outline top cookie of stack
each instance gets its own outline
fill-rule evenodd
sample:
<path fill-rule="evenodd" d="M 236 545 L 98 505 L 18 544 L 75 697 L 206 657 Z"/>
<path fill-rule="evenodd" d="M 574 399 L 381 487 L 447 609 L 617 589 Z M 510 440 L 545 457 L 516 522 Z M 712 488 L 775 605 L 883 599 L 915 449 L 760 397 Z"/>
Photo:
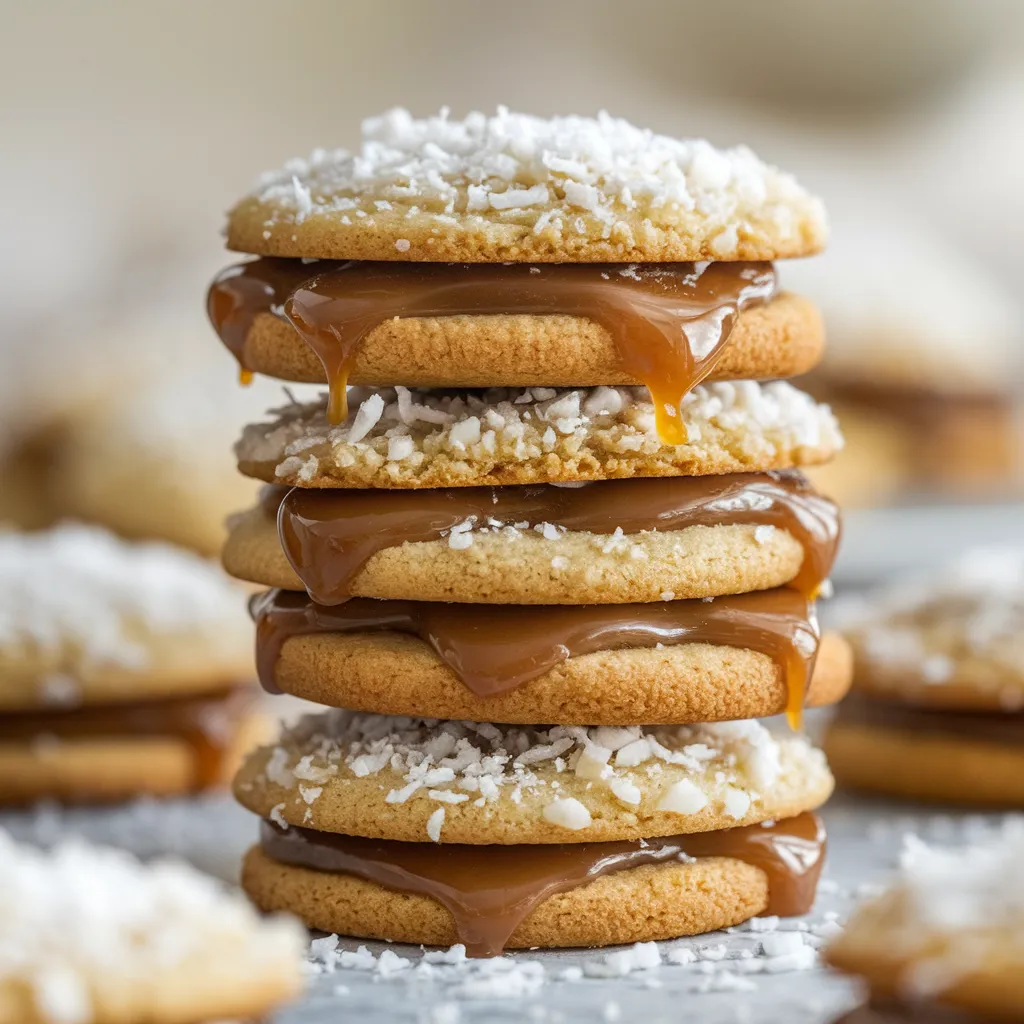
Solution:
<path fill-rule="evenodd" d="M 503 112 L 417 121 L 400 111 L 366 122 L 360 153 L 320 153 L 273 176 L 229 214 L 228 245 L 261 257 L 222 272 L 209 291 L 210 317 L 245 371 L 329 384 L 329 398 L 280 410 L 273 421 L 248 427 L 236 449 L 242 473 L 279 485 L 235 522 L 223 557 L 230 573 L 275 589 L 254 603 L 263 684 L 365 716 L 322 715 L 252 757 L 235 782 L 240 801 L 273 823 L 246 870 L 245 886 L 263 907 L 290 907 L 319 927 L 425 943 L 451 936 L 430 910 L 403 924 L 378 886 L 365 900 L 335 880 L 318 905 L 304 903 L 314 868 L 381 881 L 351 837 L 383 840 L 373 858 L 401 858 L 426 838 L 452 846 L 620 842 L 753 826 L 769 819 L 815 846 L 816 826 L 800 818 L 827 798 L 832 782 L 821 755 L 796 737 L 775 741 L 757 724 L 705 726 L 836 701 L 849 685 L 849 652 L 838 637 L 819 637 L 812 604 L 832 565 L 839 514 L 795 469 L 828 459 L 843 443 L 830 411 L 780 379 L 812 368 L 824 347 L 819 316 L 806 300 L 777 291 L 772 259 L 814 253 L 826 234 L 821 203 L 749 152 L 663 138 L 607 117 L 543 120 Z M 508 941 L 552 945 L 654 938 L 737 922 L 769 906 L 761 868 L 709 915 L 665 892 L 651 898 L 668 916 L 584 932 L 536 920 Z M 736 836 L 713 848 L 749 870 Z M 624 870 L 625 898 L 647 875 Z M 721 887 L 694 874 L 685 885 Z M 466 851 L 458 874 L 477 870 Z"/>

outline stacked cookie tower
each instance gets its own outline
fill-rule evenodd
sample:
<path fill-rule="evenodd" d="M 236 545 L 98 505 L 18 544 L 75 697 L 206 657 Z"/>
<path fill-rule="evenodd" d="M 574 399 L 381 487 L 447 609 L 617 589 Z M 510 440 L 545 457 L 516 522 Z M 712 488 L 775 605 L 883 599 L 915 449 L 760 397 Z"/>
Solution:
<path fill-rule="evenodd" d="M 827 576 L 837 536 L 836 509 L 790 468 L 828 459 L 842 442 L 830 412 L 785 382 L 759 383 L 809 370 L 823 348 L 819 318 L 807 301 L 777 292 L 771 259 L 815 252 L 825 236 L 821 204 L 749 152 L 659 137 L 610 118 L 541 120 L 514 114 L 417 121 L 398 111 L 366 124 L 361 153 L 321 153 L 273 177 L 229 214 L 229 246 L 261 257 L 223 272 L 210 289 L 210 316 L 246 372 L 329 384 L 323 402 L 284 407 L 271 422 L 248 427 L 236 450 L 242 472 L 276 485 L 234 527 L 223 557 L 234 575 L 275 588 L 254 602 L 263 684 L 329 705 L 250 758 L 236 779 L 237 798 L 264 819 L 262 841 L 247 857 L 243 885 L 262 908 L 288 908 L 322 930 L 420 943 L 464 942 L 477 955 L 508 947 L 594 945 L 669 937 L 723 927 L 767 910 L 793 914 L 809 907 L 823 845 L 814 810 L 833 786 L 823 756 L 798 735 L 773 736 L 755 718 L 839 699 L 849 682 L 848 652 L 837 637 L 819 638 L 811 601 Z"/>
<path fill-rule="evenodd" d="M 45 799 L 80 802 L 120 800 L 139 795 L 173 796 L 227 783 L 245 751 L 266 737 L 252 676 L 243 594 L 217 567 L 191 553 L 162 544 L 129 544 L 96 527 L 69 524 L 32 535 L 0 532 L 0 804 L 26 804 Z"/>
<path fill-rule="evenodd" d="M 826 748 L 841 783 L 871 791 L 905 797 L 984 806 L 1024 807 L 1024 548 L 970 550 L 935 573 L 899 580 L 861 600 L 851 599 L 837 615 L 856 654 L 854 694 L 843 703 L 826 736 Z"/>

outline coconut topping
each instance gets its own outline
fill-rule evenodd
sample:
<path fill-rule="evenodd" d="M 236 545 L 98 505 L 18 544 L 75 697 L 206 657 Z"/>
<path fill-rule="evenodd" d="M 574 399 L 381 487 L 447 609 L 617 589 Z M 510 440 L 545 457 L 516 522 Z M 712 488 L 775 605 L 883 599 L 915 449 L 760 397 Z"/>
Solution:
<path fill-rule="evenodd" d="M 230 653 L 246 647 L 249 628 L 241 593 L 215 565 L 185 551 L 159 543 L 130 544 L 97 527 L 69 523 L 46 532 L 27 534 L 0 532 L 0 642 L 10 656 L 64 657 L 64 669 L 92 670 L 112 665 L 138 669 L 147 666 L 153 641 L 186 636 Z"/>
<path fill-rule="evenodd" d="M 397 482 L 422 479 L 442 460 L 450 471 L 472 473 L 499 463 L 512 466 L 533 462 L 576 464 L 588 456 L 601 461 L 651 458 L 688 450 L 698 456 L 725 448 L 741 460 L 792 449 L 833 450 L 842 447 L 842 438 L 831 410 L 787 383 L 740 381 L 699 385 L 683 399 L 681 412 L 690 441 L 677 449 L 663 445 L 656 432 L 653 405 L 646 387 L 492 389 L 451 394 L 429 390 L 352 388 L 349 394 L 349 417 L 335 428 L 326 422 L 326 400 L 276 409 L 276 421 L 248 426 L 235 450 L 242 461 L 276 463 L 276 477 L 306 485 L 322 473 L 379 472 Z"/>
<path fill-rule="evenodd" d="M 449 234 L 457 226 L 476 231 L 494 225 L 523 227 L 557 245 L 561 239 L 584 236 L 626 246 L 642 245 L 658 228 L 689 234 L 710 257 L 730 259 L 768 238 L 790 243 L 807 236 L 819 247 L 827 234 L 823 206 L 789 175 L 765 164 L 745 146 L 721 150 L 701 139 L 679 140 L 647 131 L 602 112 L 595 118 L 572 116 L 543 119 L 499 108 L 493 117 L 475 111 L 462 120 L 451 119 L 446 108 L 436 117 L 415 120 L 407 110 L 395 109 L 364 121 L 359 152 L 318 150 L 263 177 L 254 196 L 271 212 L 266 225 L 295 224 L 327 215 L 343 224 L 393 222 L 399 236 L 402 220 L 425 219 L 437 231 Z M 410 248 L 409 238 L 398 237 L 394 245 L 402 253 Z"/>
<path fill-rule="evenodd" d="M 22 991 L 27 993 L 29 1018 L 54 1024 L 86 1024 L 101 1015 L 100 1007 L 135 1006 L 135 1019 L 155 1019 L 161 993 L 195 979 L 199 992 L 259 983 L 263 989 L 270 978 L 279 979 L 279 996 L 297 991 L 305 945 L 305 931 L 287 918 L 261 918 L 245 899 L 227 892 L 220 884 L 183 863 L 167 861 L 144 865 L 127 853 L 69 840 L 48 853 L 16 844 L 0 830 L 0 1002 L 11 1009 L 3 994 L 13 989 L 16 1007 Z"/>
<path fill-rule="evenodd" d="M 902 580 L 863 599 L 848 599 L 837 607 L 837 615 L 862 655 L 865 668 L 876 674 L 876 670 L 933 685 L 949 684 L 970 671 L 970 682 L 979 687 L 1005 688 L 1008 703 L 1019 704 L 1022 697 L 1013 695 L 1024 688 L 1024 547 L 971 550 L 937 572 Z"/>
<path fill-rule="evenodd" d="M 936 996 L 962 978 L 981 968 L 995 966 L 1012 974 L 1024 972 L 1024 821 L 1009 818 L 996 835 L 979 844 L 958 848 L 931 847 L 913 835 L 907 837 L 897 880 L 890 889 L 859 910 L 850 921 L 847 934 L 839 937 L 835 947 L 883 943 L 893 958 L 907 962 L 900 981 L 904 995 L 914 998 Z"/>

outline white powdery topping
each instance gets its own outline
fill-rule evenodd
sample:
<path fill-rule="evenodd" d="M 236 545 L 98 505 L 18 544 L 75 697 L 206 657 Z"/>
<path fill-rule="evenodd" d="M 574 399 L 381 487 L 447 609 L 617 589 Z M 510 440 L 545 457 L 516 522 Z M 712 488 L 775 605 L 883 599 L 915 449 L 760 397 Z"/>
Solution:
<path fill-rule="evenodd" d="M 289 789 L 294 785 L 287 763 L 299 751 L 298 767 L 312 760 L 320 779 L 350 773 L 359 779 L 387 772 L 401 781 L 383 794 L 387 804 L 401 804 L 418 797 L 446 805 L 469 803 L 481 807 L 499 800 L 503 794 L 517 804 L 525 793 L 541 795 L 543 819 L 569 830 L 586 829 L 592 821 L 586 793 L 607 793 L 627 807 L 640 805 L 647 790 L 655 795 L 656 810 L 684 815 L 696 813 L 713 800 L 737 820 L 782 778 L 782 752 L 779 741 L 756 720 L 673 727 L 523 727 L 369 714 L 335 710 L 302 718 L 269 754 L 263 776 Z M 427 833 L 436 841 L 444 820 L 443 807 L 433 811 Z M 814 758 L 821 754 L 795 736 L 785 743 L 800 746 L 795 756 Z M 674 785 L 657 783 L 661 774 L 670 767 L 675 770 Z M 679 771 L 701 779 L 701 784 L 678 782 Z M 562 790 L 571 782 L 585 785 L 575 796 Z"/>
<path fill-rule="evenodd" d="M 894 955 L 910 961 L 900 981 L 905 994 L 919 998 L 935 995 L 978 968 L 997 962 L 1002 971 L 1024 973 L 1024 821 L 1008 818 L 994 838 L 964 848 L 931 847 L 913 835 L 907 837 L 896 884 L 855 915 L 849 925 L 849 935 L 885 942 Z"/>
<path fill-rule="evenodd" d="M 837 622 L 851 632 L 863 647 L 866 658 L 883 665 L 915 673 L 925 682 L 938 685 L 952 680 L 959 658 L 983 658 L 995 663 L 1008 675 L 1018 676 L 1024 686 L 1024 548 L 981 548 L 968 551 L 936 572 L 904 579 L 860 599 L 850 599 L 836 607 Z"/>
<path fill-rule="evenodd" d="M 68 840 L 49 853 L 16 844 L 0 830 L 0 990 L 9 984 L 26 986 L 32 994 L 41 1018 L 59 1024 L 85 1024 L 94 1019 L 93 1001 L 118 1004 L 117 993 L 145 991 L 183 971 L 200 976 L 207 965 L 215 977 L 217 960 L 228 957 L 236 965 L 228 976 L 248 974 L 254 984 L 267 974 L 279 977 L 298 976 L 306 941 L 305 930 L 290 920 L 262 918 L 244 898 L 227 892 L 220 884 L 183 863 L 164 861 L 144 865 L 127 853 Z"/>
<path fill-rule="evenodd" d="M 413 471 L 434 455 L 444 455 L 469 462 L 535 461 L 553 453 L 572 458 L 587 444 L 613 456 L 652 456 L 667 448 L 657 435 L 651 394 L 643 387 L 567 389 L 541 388 L 499 388 L 450 394 L 428 390 L 350 388 L 348 420 L 337 426 L 327 424 L 325 398 L 315 403 L 290 405 L 273 411 L 277 421 L 247 427 L 235 451 L 244 459 L 278 462 L 278 477 L 305 471 L 315 476 L 318 459 L 329 458 L 342 467 L 365 463 L 397 472 Z M 786 382 L 734 381 L 699 385 L 682 400 L 681 413 L 693 449 L 717 431 L 726 434 L 730 445 L 751 452 L 763 451 L 766 446 L 840 449 L 844 441 L 830 409 Z M 617 396 L 614 402 L 607 401 L 608 392 Z M 395 460 L 396 445 L 403 457 Z"/>
<path fill-rule="evenodd" d="M 281 171 L 264 175 L 256 194 L 282 211 L 276 218 L 298 223 L 322 210 L 336 215 L 425 216 L 450 232 L 459 215 L 471 226 L 489 221 L 519 224 L 556 239 L 564 232 L 586 233 L 633 244 L 638 226 L 676 228 L 696 224 L 716 255 L 723 258 L 736 251 L 740 235 L 793 240 L 805 229 L 824 240 L 824 207 L 789 175 L 765 164 L 745 146 L 721 151 L 702 139 L 679 140 L 647 131 L 603 112 L 595 118 L 573 116 L 544 119 L 499 109 L 493 117 L 475 111 L 462 120 L 451 120 L 445 108 L 439 116 L 415 120 L 407 110 L 395 109 L 363 122 L 360 152 L 316 150 L 307 160 L 292 159 Z"/>
<path fill-rule="evenodd" d="M 149 657 L 144 637 L 198 636 L 226 651 L 245 649 L 250 630 L 241 593 L 217 566 L 185 551 L 158 543 L 128 544 L 98 527 L 70 524 L 35 534 L 0 533 L 0 643 L 8 649 L 55 655 L 72 650 L 80 667 L 96 668 L 105 665 L 144 667 Z"/>

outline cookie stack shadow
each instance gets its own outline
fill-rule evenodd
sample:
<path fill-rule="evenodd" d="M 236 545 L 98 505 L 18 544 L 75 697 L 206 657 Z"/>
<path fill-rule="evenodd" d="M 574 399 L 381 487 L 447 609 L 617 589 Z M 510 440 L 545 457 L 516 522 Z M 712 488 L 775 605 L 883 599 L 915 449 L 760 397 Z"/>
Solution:
<path fill-rule="evenodd" d="M 258 257 L 221 273 L 209 291 L 211 319 L 245 371 L 328 384 L 323 402 L 288 406 L 246 430 L 236 450 L 242 472 L 270 483 L 258 506 L 235 519 L 223 558 L 231 574 L 271 588 L 252 602 L 263 685 L 326 705 L 250 756 L 234 782 L 237 799 L 263 819 L 261 841 L 247 856 L 242 885 L 261 908 L 289 910 L 323 931 L 413 943 L 465 943 L 471 952 L 644 941 L 715 930 L 766 912 L 796 915 L 810 908 L 825 846 L 815 811 L 833 788 L 825 758 L 797 731 L 767 729 L 758 719 L 840 700 L 850 683 L 850 653 L 839 636 L 819 634 L 814 609 L 838 543 L 838 509 L 802 479 L 798 466 L 826 461 L 842 443 L 830 411 L 780 379 L 810 369 L 824 347 L 819 319 L 810 303 L 777 290 L 772 259 L 816 252 L 822 240 L 819 206 L 793 181 L 748 154 L 651 136 L 613 121 L 546 122 L 503 113 L 489 120 L 396 122 L 384 150 L 367 139 L 361 158 L 334 153 L 275 180 L 231 211 L 228 245 Z M 643 215 L 588 183 L 604 219 L 567 209 L 585 186 L 571 177 L 589 159 L 594 182 L 612 152 L 646 175 L 639 147 L 672 162 L 703 198 L 692 219 L 656 227 L 659 204 Z M 451 169 L 498 150 L 519 154 L 524 133 L 557 153 L 542 207 L 516 208 L 523 180 L 497 163 L 481 185 Z M 454 198 L 446 214 L 432 204 L 439 180 Z M 697 157 L 718 160 L 722 175 L 702 176 Z"/>

